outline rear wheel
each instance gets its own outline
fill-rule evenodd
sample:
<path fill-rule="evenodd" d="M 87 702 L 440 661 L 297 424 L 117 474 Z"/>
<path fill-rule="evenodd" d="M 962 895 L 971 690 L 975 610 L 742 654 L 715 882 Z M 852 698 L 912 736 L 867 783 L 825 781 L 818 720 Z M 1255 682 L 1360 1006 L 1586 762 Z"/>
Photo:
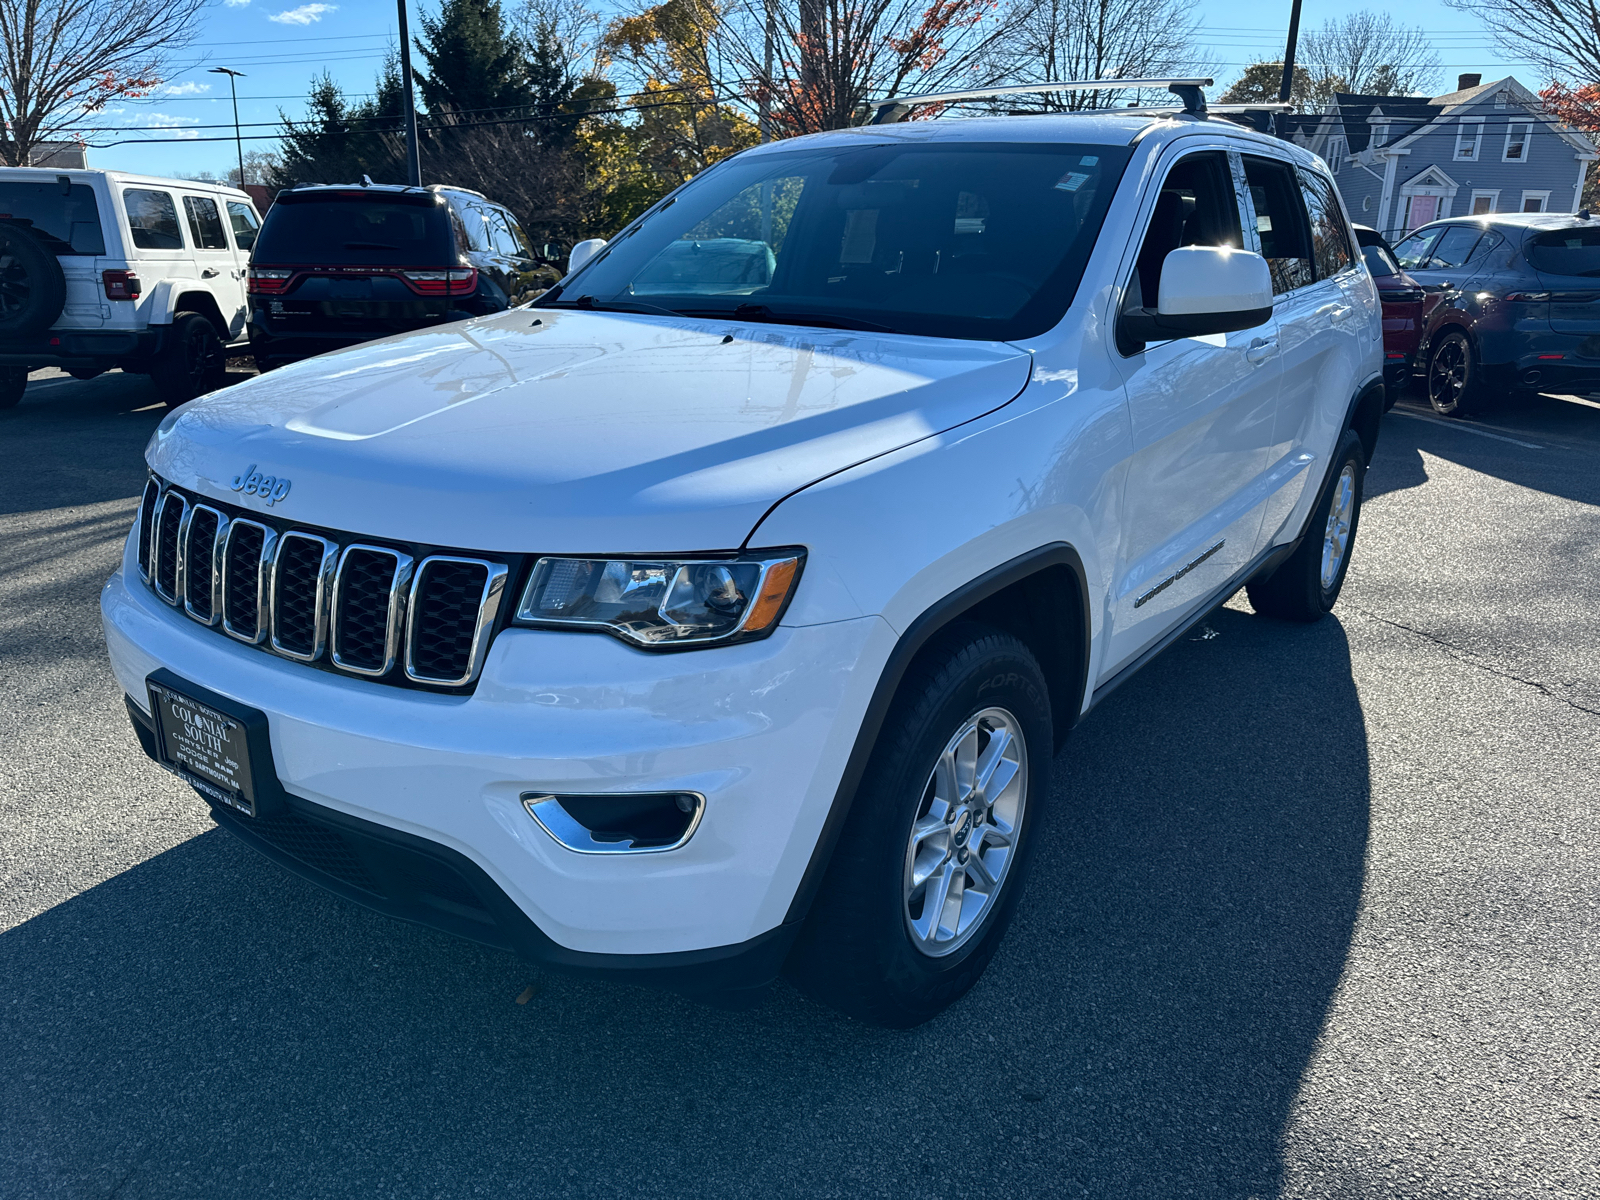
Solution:
<path fill-rule="evenodd" d="M 1246 591 L 1253 608 L 1263 616 L 1309 623 L 1321 619 L 1335 605 L 1347 572 L 1359 521 L 1366 458 L 1361 441 L 1353 431 L 1344 432 L 1336 452 L 1337 469 L 1314 510 L 1306 534 L 1296 551 L 1267 578 L 1248 582 Z"/>
<path fill-rule="evenodd" d="M 66 293 L 64 273 L 56 256 L 21 227 L 0 224 L 0 336 L 26 336 L 41 333 L 55 323 L 64 306 Z"/>
<path fill-rule="evenodd" d="M 816 999 L 870 1024 L 903 1029 L 929 1020 L 962 996 L 977 981 L 1000 943 L 1017 902 L 1048 789 L 1052 730 L 1047 688 L 1037 663 L 1023 642 L 987 627 L 964 623 L 947 630 L 907 674 L 880 735 L 831 865 L 786 970 L 798 985 Z"/>
<path fill-rule="evenodd" d="M 149 373 L 168 407 L 174 408 L 204 393 L 221 387 L 225 380 L 226 361 L 222 344 L 209 320 L 197 313 L 178 313 L 170 329 L 169 337 L 160 354 L 151 361 Z"/>
<path fill-rule="evenodd" d="M 9 367 L 0 367 L 0 410 L 10 409 L 16 406 L 24 396 L 28 378 L 28 371 L 26 367 Z"/>
<path fill-rule="evenodd" d="M 1441 336 L 1430 349 L 1426 379 L 1427 394 L 1432 407 L 1442 415 L 1457 417 L 1481 410 L 1486 405 L 1488 397 L 1480 363 L 1469 339 L 1460 331 L 1451 331 Z"/>

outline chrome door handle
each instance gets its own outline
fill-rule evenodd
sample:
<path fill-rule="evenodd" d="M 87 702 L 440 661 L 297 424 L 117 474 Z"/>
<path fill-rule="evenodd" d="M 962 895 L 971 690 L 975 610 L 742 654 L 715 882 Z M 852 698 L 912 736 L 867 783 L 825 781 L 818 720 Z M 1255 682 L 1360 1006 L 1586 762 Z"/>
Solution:
<path fill-rule="evenodd" d="M 217 269 L 208 267 L 201 270 L 201 279 L 208 279 L 214 278 L 220 273 Z"/>
<path fill-rule="evenodd" d="M 1334 322 L 1342 321 L 1349 316 L 1352 310 L 1351 306 L 1333 302 L 1320 306 L 1313 315 L 1320 317 L 1327 316 Z"/>
<path fill-rule="evenodd" d="M 1276 352 L 1277 346 L 1277 337 L 1267 338 L 1258 337 L 1252 340 L 1246 351 L 1247 362 L 1260 363 Z"/>

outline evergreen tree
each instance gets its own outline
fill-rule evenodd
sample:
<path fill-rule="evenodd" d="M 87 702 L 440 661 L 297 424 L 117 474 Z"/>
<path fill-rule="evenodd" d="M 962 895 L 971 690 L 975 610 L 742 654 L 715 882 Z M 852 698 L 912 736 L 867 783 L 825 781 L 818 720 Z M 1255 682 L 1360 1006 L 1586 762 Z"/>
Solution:
<path fill-rule="evenodd" d="M 424 104 L 432 115 L 454 112 L 475 116 L 484 110 L 525 108 L 532 105 L 536 97 L 528 78 L 527 56 L 519 38 L 505 29 L 498 0 L 445 0 L 437 17 L 422 16 L 423 37 L 416 39 L 416 46 L 428 69 L 416 77 Z"/>

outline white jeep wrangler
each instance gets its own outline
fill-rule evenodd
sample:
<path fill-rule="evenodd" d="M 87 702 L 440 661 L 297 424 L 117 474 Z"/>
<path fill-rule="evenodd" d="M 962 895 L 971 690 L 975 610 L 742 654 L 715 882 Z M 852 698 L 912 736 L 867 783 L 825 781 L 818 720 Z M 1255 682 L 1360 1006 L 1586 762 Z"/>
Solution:
<path fill-rule="evenodd" d="M 282 865 L 350 899 L 564 968 L 727 997 L 786 972 L 811 994 L 874 1023 L 925 1021 L 970 988 L 996 949 L 1021 893 L 1059 746 L 1082 714 L 1242 586 L 1263 615 L 1311 622 L 1333 606 L 1347 569 L 1383 402 L 1380 305 L 1326 168 L 1297 147 L 1209 117 L 1190 108 L 879 124 L 770 144 L 725 160 L 652 208 L 531 307 L 394 337 L 295 364 L 169 414 L 151 441 L 141 514 L 101 601 L 110 655 L 145 752 L 195 786 L 221 824 Z"/>
<path fill-rule="evenodd" d="M 29 370 L 53 365 L 87 379 L 114 367 L 150 375 L 171 407 L 223 384 L 227 347 L 245 342 L 246 271 L 259 220 L 249 195 L 231 187 L 92 169 L 0 168 L 0 409 L 12 407 L 23 397 Z"/>

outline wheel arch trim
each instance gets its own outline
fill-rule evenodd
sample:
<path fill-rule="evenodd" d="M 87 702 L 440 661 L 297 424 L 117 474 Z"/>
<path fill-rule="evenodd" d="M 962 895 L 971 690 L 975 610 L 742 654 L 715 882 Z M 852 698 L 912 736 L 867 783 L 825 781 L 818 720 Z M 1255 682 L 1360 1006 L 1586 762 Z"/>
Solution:
<path fill-rule="evenodd" d="M 829 810 L 784 920 L 785 925 L 804 919 L 828 869 L 835 848 L 854 803 L 858 789 L 888 713 L 908 669 L 934 635 L 987 600 L 1052 568 L 1066 567 L 1076 583 L 1080 629 L 1073 631 L 1080 640 L 1074 675 L 1065 682 L 1077 701 L 1064 726 L 1069 729 L 1081 714 L 1087 687 L 1092 635 L 1092 619 L 1086 570 L 1076 548 L 1065 542 L 1054 542 L 1024 553 L 981 574 L 928 606 L 905 630 L 886 659 L 864 713 Z M 1064 724 L 1057 718 L 1058 731 Z"/>

